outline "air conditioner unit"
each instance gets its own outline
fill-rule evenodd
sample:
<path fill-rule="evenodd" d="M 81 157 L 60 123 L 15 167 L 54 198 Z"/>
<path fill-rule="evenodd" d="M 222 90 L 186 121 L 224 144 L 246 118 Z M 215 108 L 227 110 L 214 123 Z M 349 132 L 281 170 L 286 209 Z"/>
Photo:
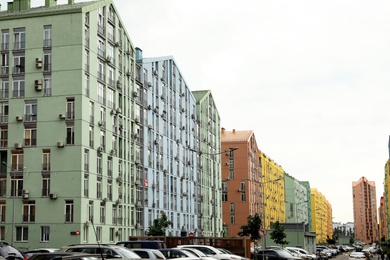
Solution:
<path fill-rule="evenodd" d="M 40 58 L 36 58 L 36 68 L 42 68 L 42 59 Z"/>
<path fill-rule="evenodd" d="M 59 114 L 59 119 L 65 120 L 64 119 L 66 118 L 65 114 Z"/>
<path fill-rule="evenodd" d="M 57 142 L 57 147 L 62 148 L 64 147 L 64 142 L 60 141 Z"/>
<path fill-rule="evenodd" d="M 111 155 L 115 155 L 116 153 L 115 149 L 111 149 L 110 152 Z"/>
<path fill-rule="evenodd" d="M 136 180 L 135 183 L 136 186 L 139 186 L 140 185 L 140 181 L 138 180 Z"/>
<path fill-rule="evenodd" d="M 229 163 L 227 161 L 225 165 L 228 166 L 229 166 Z"/>
<path fill-rule="evenodd" d="M 185 112 L 185 108 L 183 108 L 182 107 L 181 112 Z"/>
<path fill-rule="evenodd" d="M 131 51 L 129 50 L 127 50 L 126 53 L 127 55 L 131 55 Z"/>
<path fill-rule="evenodd" d="M 131 72 L 129 71 L 127 71 L 126 74 L 127 77 L 130 77 L 131 76 Z"/>
<path fill-rule="evenodd" d="M 111 56 L 107 56 L 106 58 L 106 62 L 109 63 L 113 62 L 112 61 L 112 57 Z"/>
<path fill-rule="evenodd" d="M 150 123 L 148 126 L 149 129 L 153 129 L 153 127 Z"/>
<path fill-rule="evenodd" d="M 100 153 L 104 151 L 104 148 L 101 146 L 99 146 L 97 150 L 99 151 L 97 152 L 101 152 Z"/>
<path fill-rule="evenodd" d="M 116 178 L 117 182 L 121 183 L 122 182 L 122 178 L 123 177 L 119 176 Z"/>
<path fill-rule="evenodd" d="M 120 231 L 118 229 L 115 233 L 116 236 L 120 236 Z"/>
<path fill-rule="evenodd" d="M 116 111 L 115 110 L 111 110 L 110 114 L 113 115 L 117 114 L 116 113 Z"/>
<path fill-rule="evenodd" d="M 22 196 L 23 199 L 28 199 L 29 197 L 29 193 L 23 193 Z"/>
<path fill-rule="evenodd" d="M 88 220 L 88 221 L 85 222 L 85 226 L 88 227 L 90 227 L 92 224 L 92 222 Z"/>
<path fill-rule="evenodd" d="M 19 122 L 23 121 L 23 117 L 21 116 L 16 116 L 16 121 L 20 121 Z"/>
<path fill-rule="evenodd" d="M 237 189 L 238 193 L 239 192 L 243 191 L 241 189 Z"/>
<path fill-rule="evenodd" d="M 120 42 L 115 42 L 115 46 L 118 47 L 121 45 Z"/>
<path fill-rule="evenodd" d="M 134 97 L 138 97 L 138 92 L 137 91 L 133 91 L 133 95 Z"/>
<path fill-rule="evenodd" d="M 152 187 L 154 190 L 157 186 L 158 185 L 154 183 L 153 185 L 152 183 Z"/>
<path fill-rule="evenodd" d="M 135 123 L 139 123 L 140 121 L 138 117 L 137 117 L 134 119 Z"/>
<path fill-rule="evenodd" d="M 163 100 L 165 100 L 165 95 L 163 93 L 161 96 L 162 101 Z"/>
<path fill-rule="evenodd" d="M 98 125 L 100 126 L 104 126 L 104 121 L 98 121 Z"/>
<path fill-rule="evenodd" d="M 41 91 L 42 89 L 42 84 L 41 80 L 35 80 L 35 90 L 37 91 Z"/>
<path fill-rule="evenodd" d="M 15 147 L 16 149 L 20 149 L 23 148 L 22 143 L 15 143 Z"/>
<path fill-rule="evenodd" d="M 148 87 L 152 87 L 152 82 L 148 82 Z"/>
<path fill-rule="evenodd" d="M 141 163 L 141 161 L 140 160 L 136 160 L 135 163 L 136 165 L 137 163 L 137 165 Z"/>
<path fill-rule="evenodd" d="M 230 177 L 226 177 L 226 180 L 230 180 Z"/>
<path fill-rule="evenodd" d="M 153 74 L 157 76 L 158 74 L 158 70 L 156 68 L 153 72 Z"/>
<path fill-rule="evenodd" d="M 184 191 L 183 196 L 187 196 L 188 194 L 189 193 L 185 192 Z"/>
<path fill-rule="evenodd" d="M 136 204 L 137 209 L 138 208 L 141 208 L 142 206 L 141 202 L 139 200 Z"/>
<path fill-rule="evenodd" d="M 51 198 L 49 199 L 57 199 L 58 195 L 57 197 L 57 193 L 50 193 L 49 197 Z"/>

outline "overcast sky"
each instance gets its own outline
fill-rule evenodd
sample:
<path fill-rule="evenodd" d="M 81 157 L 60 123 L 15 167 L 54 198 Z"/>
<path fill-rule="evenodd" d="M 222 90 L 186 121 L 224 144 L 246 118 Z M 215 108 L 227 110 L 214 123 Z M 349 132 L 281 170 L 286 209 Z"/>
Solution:
<path fill-rule="evenodd" d="M 114 0 L 125 27 L 135 45 L 143 50 L 143 57 L 152 57 L 172 55 L 191 90 L 211 89 L 221 118 L 221 126 L 229 130 L 254 130 L 258 145 L 262 151 L 283 167 L 285 171 L 299 180 L 308 181 L 323 194 L 332 205 L 334 221 L 353 221 L 352 182 L 363 176 L 376 183 L 378 200 L 383 192 L 384 166 L 388 158 L 390 84 L 390 1 L 299 1 L 277 0 L 273 1 L 251 0 L 238 1 L 226 0 Z M 45 0 L 31 0 L 33 6 L 44 4 Z M 4 10 L 7 1 L 0 0 Z M 60 5 L 68 0 L 58 0 Z"/>

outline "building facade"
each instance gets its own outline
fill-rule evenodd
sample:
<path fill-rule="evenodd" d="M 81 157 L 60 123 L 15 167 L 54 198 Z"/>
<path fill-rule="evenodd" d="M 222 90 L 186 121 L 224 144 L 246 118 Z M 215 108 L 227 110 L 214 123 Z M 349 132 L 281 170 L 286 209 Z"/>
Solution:
<path fill-rule="evenodd" d="M 310 196 L 309 197 L 310 192 L 305 185 L 290 175 L 286 173 L 285 176 L 285 195 L 286 199 L 285 201 L 286 209 L 285 207 L 286 217 L 286 223 L 303 223 L 310 226 L 310 222 L 309 215 L 310 209 L 309 205 L 311 205 Z"/>
<path fill-rule="evenodd" d="M 196 101 L 196 114 L 191 114 L 191 118 L 196 118 L 198 125 L 198 130 L 194 130 L 198 135 L 199 140 L 198 161 L 197 174 L 198 178 L 197 183 L 197 189 L 198 219 L 198 235 L 209 237 L 220 237 L 224 235 L 222 216 L 222 185 L 221 158 L 225 153 L 221 148 L 220 117 L 213 97 L 211 91 L 207 90 L 201 90 L 199 91 L 192 91 Z"/>
<path fill-rule="evenodd" d="M 57 247 L 65 244 L 78 243 L 115 242 L 137 233 L 136 203 L 135 198 L 138 154 L 131 137 L 136 134 L 135 99 L 135 49 L 113 3 L 109 0 L 81 3 L 75 3 L 71 0 L 66 4 L 58 6 L 55 0 L 45 0 L 45 6 L 30 8 L 29 0 L 16 0 L 9 3 L 7 11 L 0 12 L 0 29 L 2 34 L 1 51 L 2 59 L 1 70 L 0 133 L 1 137 L 0 158 L 2 162 L 0 180 L 1 186 L 0 203 L 3 216 L 0 226 L 0 238 L 18 247 L 27 243 L 32 247 Z"/>
<path fill-rule="evenodd" d="M 139 67 L 140 89 L 137 94 L 140 98 L 140 104 L 137 108 L 136 117 L 138 117 L 137 132 L 141 132 L 140 162 L 137 172 L 140 184 L 137 188 L 136 199 L 141 204 L 137 208 L 138 219 L 142 222 L 143 235 L 147 233 L 147 227 L 153 225 L 153 221 L 161 216 L 161 212 L 165 213 L 172 224 L 168 229 L 167 235 L 178 236 L 190 232 L 194 232 L 198 235 L 203 234 L 205 226 L 198 220 L 198 214 L 201 210 L 199 200 L 202 196 L 202 191 L 197 184 L 200 176 L 198 170 L 203 163 L 200 159 L 200 152 L 202 148 L 199 139 L 199 127 L 195 97 L 189 89 L 175 61 L 171 56 L 152 58 L 143 58 L 141 49 L 137 48 L 137 63 Z M 219 139 L 213 139 L 213 151 L 219 150 Z M 218 167 L 211 167 L 207 164 L 206 170 L 215 170 L 212 175 L 219 175 Z M 207 208 L 205 217 L 214 214 Z M 212 223 L 205 228 L 209 231 L 213 229 Z M 215 183 L 206 182 L 205 184 L 209 187 Z M 207 193 L 207 199 L 212 199 Z M 207 206 L 213 205 L 208 201 Z"/>
<path fill-rule="evenodd" d="M 256 214 L 261 214 L 261 180 L 260 175 L 261 171 L 260 161 L 258 155 L 259 151 L 257 145 L 256 139 L 253 131 L 240 131 L 236 130 L 228 131 L 223 128 L 221 130 L 221 145 L 222 151 L 227 151 L 222 156 L 222 200 L 223 220 L 224 232 L 225 236 L 232 237 L 237 236 L 238 233 L 242 231 L 240 227 L 247 224 L 247 220 L 248 216 Z M 233 149 L 237 149 L 231 152 L 229 152 Z"/>
<path fill-rule="evenodd" d="M 376 197 L 376 191 L 375 182 L 369 181 L 365 177 L 361 177 L 358 181 L 352 183 L 353 201 L 353 208 L 355 228 L 355 239 L 365 243 L 372 243 L 378 240 L 378 231 Z"/>
<path fill-rule="evenodd" d="M 327 201 L 325 196 L 315 188 L 311 188 L 311 195 L 312 211 L 312 215 L 313 231 L 317 234 L 316 239 L 316 243 L 319 244 L 326 243 L 327 236 L 329 236 L 328 231 L 329 230 L 328 225 L 329 220 L 328 219 L 329 217 L 328 212 Z"/>

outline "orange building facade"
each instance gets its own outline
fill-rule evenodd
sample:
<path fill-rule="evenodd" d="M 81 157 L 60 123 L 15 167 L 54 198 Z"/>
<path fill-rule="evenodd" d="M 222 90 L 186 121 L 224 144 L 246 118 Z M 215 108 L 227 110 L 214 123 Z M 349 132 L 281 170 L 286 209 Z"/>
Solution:
<path fill-rule="evenodd" d="M 378 221 L 376 201 L 376 189 L 375 182 L 369 181 L 365 177 L 361 177 L 358 181 L 352 183 L 353 199 L 353 207 L 355 232 L 355 239 L 365 243 L 371 243 L 379 241 Z"/>
<path fill-rule="evenodd" d="M 239 148 L 231 152 L 227 152 L 221 156 L 222 172 L 222 214 L 224 233 L 226 237 L 236 237 L 241 230 L 240 226 L 247 225 L 247 217 L 256 213 L 261 214 L 261 180 L 260 176 L 261 172 L 259 152 L 255 136 L 253 131 L 238 131 L 236 130 L 228 131 L 223 128 L 221 130 L 221 151 L 228 151 L 234 148 Z"/>

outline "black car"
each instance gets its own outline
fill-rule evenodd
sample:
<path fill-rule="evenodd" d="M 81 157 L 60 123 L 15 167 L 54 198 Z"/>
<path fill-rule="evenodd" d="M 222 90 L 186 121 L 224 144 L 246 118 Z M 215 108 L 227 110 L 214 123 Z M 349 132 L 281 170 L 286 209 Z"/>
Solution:
<path fill-rule="evenodd" d="M 16 249 L 7 243 L 5 242 L 0 242 L 0 256 L 1 256 L 9 260 L 18 259 L 23 260 L 23 255 Z"/>
<path fill-rule="evenodd" d="M 290 253 L 285 250 L 269 249 L 265 249 L 263 250 L 259 250 L 256 254 L 256 259 L 261 260 L 261 259 L 274 260 L 302 260 L 301 258 L 292 256 Z"/>

